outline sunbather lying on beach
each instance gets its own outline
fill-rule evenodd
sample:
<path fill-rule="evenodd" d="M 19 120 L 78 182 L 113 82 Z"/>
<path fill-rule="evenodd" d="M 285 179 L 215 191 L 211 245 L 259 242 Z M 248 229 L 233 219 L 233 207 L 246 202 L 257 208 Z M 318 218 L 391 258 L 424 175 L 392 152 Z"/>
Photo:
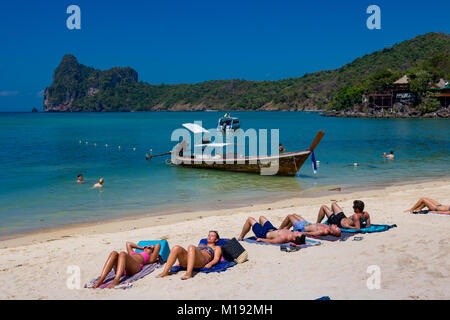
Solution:
<path fill-rule="evenodd" d="M 450 205 L 443 205 L 436 201 L 432 199 L 428 198 L 420 198 L 419 201 L 410 209 L 404 211 L 412 213 L 413 211 L 417 211 L 421 210 L 426 207 L 429 208 L 431 213 L 446 214 L 450 214 Z"/>
<path fill-rule="evenodd" d="M 171 251 L 168 258 L 163 272 L 156 277 L 163 277 L 169 275 L 170 270 L 177 260 L 179 261 L 179 266 L 183 267 L 187 269 L 185 275 L 180 279 L 185 280 L 191 278 L 194 268 L 210 268 L 219 262 L 222 254 L 221 246 L 215 246 L 220 239 L 217 231 L 210 231 L 207 238 L 207 245 L 202 245 L 198 246 L 190 245 L 187 250 L 178 245 L 174 246 Z"/>
<path fill-rule="evenodd" d="M 338 226 L 333 224 L 329 225 L 318 223 L 313 224 L 305 220 L 302 216 L 295 214 L 289 214 L 283 221 L 278 229 L 289 229 L 293 226 L 293 231 L 298 231 L 303 233 L 306 235 L 317 236 L 321 236 L 332 235 L 337 237 L 341 237 L 341 231 Z"/>
<path fill-rule="evenodd" d="M 292 231 L 285 229 L 278 229 L 273 226 L 265 217 L 261 216 L 258 223 L 253 217 L 248 217 L 244 225 L 241 233 L 238 240 L 242 240 L 248 232 L 252 229 L 258 241 L 275 244 L 281 244 L 290 242 L 294 242 L 296 244 L 305 244 L 305 236 L 300 232 L 296 231 Z"/>
<path fill-rule="evenodd" d="M 156 262 L 158 258 L 161 247 L 159 243 L 154 246 L 141 247 L 131 242 L 126 242 L 126 246 L 127 252 L 122 252 L 112 251 L 109 256 L 104 266 L 99 280 L 94 284 L 93 288 L 96 288 L 101 285 L 108 274 L 113 268 L 116 275 L 114 281 L 107 287 L 112 288 L 119 284 L 120 277 L 123 275 L 133 275 L 139 272 L 144 265 Z M 135 252 L 134 249 L 144 250 L 141 252 Z"/>
<path fill-rule="evenodd" d="M 370 216 L 368 212 L 364 211 L 364 205 L 363 201 L 359 200 L 355 200 L 353 203 L 354 214 L 347 218 L 343 212 L 343 210 L 338 206 L 336 202 L 332 202 L 331 209 L 325 205 L 322 205 L 320 209 L 318 214 L 317 223 L 320 223 L 326 215 L 328 218 L 328 224 L 332 225 L 336 225 L 340 228 L 353 229 L 367 228 L 370 227 Z"/>

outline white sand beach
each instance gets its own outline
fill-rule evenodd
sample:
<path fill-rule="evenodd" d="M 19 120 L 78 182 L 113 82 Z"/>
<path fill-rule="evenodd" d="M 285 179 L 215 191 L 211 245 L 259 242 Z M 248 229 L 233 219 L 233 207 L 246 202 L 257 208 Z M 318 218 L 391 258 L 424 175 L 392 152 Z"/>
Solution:
<path fill-rule="evenodd" d="M 450 299 L 450 216 L 418 215 L 403 213 L 421 197 L 426 196 L 446 204 L 450 203 L 450 179 L 429 181 L 347 193 L 337 192 L 331 195 L 312 198 L 291 198 L 267 205 L 256 204 L 245 208 L 211 211 L 204 211 L 128 219 L 36 232 L 0 242 L 0 299 L 257 299 L 315 299 L 322 296 L 328 296 L 332 299 Z M 109 253 L 113 250 L 123 251 L 127 241 L 167 239 L 170 246 L 195 244 L 211 230 L 218 230 L 220 236 L 226 238 L 237 237 L 247 217 L 265 215 L 277 228 L 287 214 L 298 213 L 311 222 L 315 222 L 320 205 L 336 200 L 347 215 L 352 213 L 352 201 L 356 199 L 363 200 L 374 224 L 395 224 L 399 227 L 380 233 L 364 234 L 362 241 L 328 242 L 323 240 L 322 245 L 288 253 L 281 251 L 279 247 L 242 243 L 249 253 L 249 260 L 222 273 L 198 273 L 192 279 L 185 281 L 180 280 L 183 272 L 163 278 L 155 278 L 163 269 L 159 269 L 134 283 L 132 288 L 127 290 L 109 289 L 69 289 L 65 283 L 70 275 L 67 271 L 70 265 L 79 266 L 81 271 L 81 285 L 98 276 Z M 371 276 L 366 269 L 373 264 L 380 268 L 381 289 L 367 289 L 367 279 Z"/>

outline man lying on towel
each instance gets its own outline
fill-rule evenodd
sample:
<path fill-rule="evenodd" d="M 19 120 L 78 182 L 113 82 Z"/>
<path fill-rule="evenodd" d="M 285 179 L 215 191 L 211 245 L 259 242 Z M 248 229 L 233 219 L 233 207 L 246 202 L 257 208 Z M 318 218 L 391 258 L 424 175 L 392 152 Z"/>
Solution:
<path fill-rule="evenodd" d="M 258 223 L 253 217 L 248 217 L 244 225 L 241 233 L 238 240 L 242 240 L 248 232 L 252 229 L 258 241 L 274 244 L 282 244 L 292 242 L 298 245 L 305 244 L 305 235 L 300 232 L 296 231 L 292 231 L 285 229 L 281 229 L 279 230 L 272 225 L 265 217 L 261 216 Z"/>
<path fill-rule="evenodd" d="M 321 236 L 332 235 L 337 237 L 341 237 L 341 232 L 340 228 L 336 225 L 332 224 L 333 225 L 328 225 L 320 223 L 313 224 L 305 220 L 302 216 L 295 214 L 289 214 L 283 221 L 278 229 L 289 229 L 293 227 L 292 231 L 297 231 L 301 232 L 306 235 L 315 236 Z"/>
<path fill-rule="evenodd" d="M 360 200 L 355 200 L 353 203 L 354 214 L 349 217 L 346 217 L 342 209 L 338 206 L 336 202 L 332 202 L 331 209 L 325 205 L 322 205 L 320 209 L 318 214 L 317 223 L 320 223 L 326 215 L 328 218 L 327 223 L 330 225 L 336 225 L 340 228 L 353 229 L 369 228 L 371 224 L 370 223 L 370 216 L 368 212 L 364 211 L 364 202 Z"/>

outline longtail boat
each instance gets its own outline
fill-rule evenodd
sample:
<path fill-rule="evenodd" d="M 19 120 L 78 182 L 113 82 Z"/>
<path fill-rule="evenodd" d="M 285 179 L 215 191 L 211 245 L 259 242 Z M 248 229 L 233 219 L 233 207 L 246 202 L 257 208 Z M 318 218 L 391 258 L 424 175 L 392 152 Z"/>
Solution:
<path fill-rule="evenodd" d="M 295 176 L 309 156 L 312 155 L 313 164 L 315 169 L 314 150 L 324 135 L 324 131 L 320 130 L 316 136 L 312 144 L 308 150 L 293 152 L 282 153 L 277 155 L 267 156 L 252 156 L 240 157 L 235 154 L 221 156 L 217 155 L 213 156 L 191 155 L 187 156 L 180 151 L 183 147 L 180 142 L 178 149 L 176 146 L 172 152 L 171 164 L 184 167 L 240 172 L 253 173 L 264 175 Z"/>

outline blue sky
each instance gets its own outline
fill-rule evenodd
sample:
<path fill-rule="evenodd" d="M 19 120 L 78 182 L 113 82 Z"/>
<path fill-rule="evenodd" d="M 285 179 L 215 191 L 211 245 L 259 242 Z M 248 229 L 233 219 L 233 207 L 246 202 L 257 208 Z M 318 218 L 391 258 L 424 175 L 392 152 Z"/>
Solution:
<path fill-rule="evenodd" d="M 0 2 L 0 111 L 30 111 L 33 106 L 42 111 L 43 90 L 52 83 L 53 72 L 65 53 L 75 54 L 80 63 L 100 69 L 107 69 L 117 66 L 130 66 L 138 72 L 140 80 L 154 84 L 193 83 L 216 79 L 274 80 L 300 76 L 307 72 L 337 68 L 363 55 L 428 32 L 449 32 L 449 22 L 450 2 L 441 0 L 431 2 L 398 0 L 344 1 L 229 0 L 225 1 L 208 0 L 182 1 L 174 0 L 94 1 L 75 0 L 19 1 Z M 81 8 L 81 30 L 70 30 L 66 28 L 67 7 L 73 4 Z M 381 30 L 369 30 L 366 26 L 367 15 L 366 10 L 369 5 L 378 5 L 381 10 Z"/>

